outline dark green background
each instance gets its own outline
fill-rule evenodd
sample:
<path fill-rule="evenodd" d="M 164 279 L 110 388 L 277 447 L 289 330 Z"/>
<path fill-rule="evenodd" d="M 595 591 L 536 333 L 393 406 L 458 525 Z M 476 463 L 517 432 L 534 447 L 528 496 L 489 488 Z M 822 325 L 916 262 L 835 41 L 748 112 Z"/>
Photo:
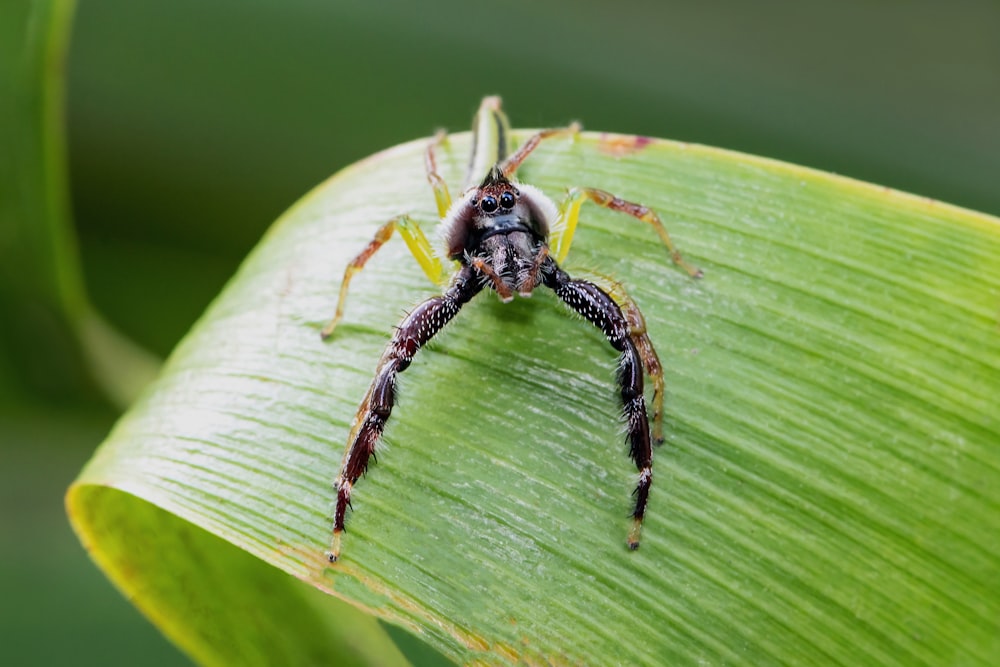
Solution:
<path fill-rule="evenodd" d="M 516 126 L 547 126 L 579 119 L 586 128 L 652 135 L 727 147 L 829 170 L 996 214 L 1000 211 L 1000 6 L 989 0 L 810 3 L 784 1 L 699 4 L 648 1 L 372 2 L 188 0 L 145 2 L 85 0 L 79 4 L 67 63 L 69 156 L 75 219 L 88 287 L 95 305 L 122 331 L 159 354 L 166 356 L 275 217 L 320 180 L 363 156 L 441 128 L 465 129 L 481 95 L 499 93 Z M 181 664 L 185 662 L 106 582 L 80 549 L 63 516 L 61 494 L 116 417 L 80 365 L 79 354 L 58 318 L 40 309 L 6 322 L 0 376 L 0 436 L 2 440 L 0 566 L 0 645 L 9 664 Z"/>

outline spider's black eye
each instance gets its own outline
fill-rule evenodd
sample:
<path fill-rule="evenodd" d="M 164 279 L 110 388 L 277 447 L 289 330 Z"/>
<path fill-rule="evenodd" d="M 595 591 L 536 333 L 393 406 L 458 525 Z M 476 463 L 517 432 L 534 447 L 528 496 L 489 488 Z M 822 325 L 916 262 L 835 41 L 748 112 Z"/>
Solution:
<path fill-rule="evenodd" d="M 513 194 L 509 192 L 504 192 L 500 197 L 499 202 L 501 207 L 506 209 L 510 209 L 514 206 L 515 202 L 515 198 Z"/>
<path fill-rule="evenodd" d="M 486 213 L 491 213 L 497 210 L 498 204 L 496 198 L 492 196 L 486 196 L 481 200 L 480 205 L 481 210 Z"/>

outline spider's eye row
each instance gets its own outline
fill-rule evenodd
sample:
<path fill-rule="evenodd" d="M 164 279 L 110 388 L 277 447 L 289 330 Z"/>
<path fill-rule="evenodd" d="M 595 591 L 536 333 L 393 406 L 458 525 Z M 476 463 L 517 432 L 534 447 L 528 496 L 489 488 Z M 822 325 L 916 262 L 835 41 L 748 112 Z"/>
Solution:
<path fill-rule="evenodd" d="M 498 207 L 498 203 L 495 197 L 491 196 L 486 196 L 481 200 L 480 205 L 481 210 L 486 213 L 491 213 L 495 211 Z"/>
<path fill-rule="evenodd" d="M 510 192 L 504 192 L 500 197 L 499 202 L 501 207 L 506 209 L 510 209 L 514 207 L 515 201 L 515 196 Z"/>

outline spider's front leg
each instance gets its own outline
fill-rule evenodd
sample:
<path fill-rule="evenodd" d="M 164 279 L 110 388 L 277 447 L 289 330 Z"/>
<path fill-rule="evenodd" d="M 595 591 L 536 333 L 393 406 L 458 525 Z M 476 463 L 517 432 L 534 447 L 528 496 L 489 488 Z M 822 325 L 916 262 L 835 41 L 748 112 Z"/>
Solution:
<path fill-rule="evenodd" d="M 463 267 L 456 275 L 449 289 L 441 296 L 432 297 L 419 305 L 401 322 L 381 358 L 373 381 L 355 417 L 340 471 L 335 484 L 337 494 L 332 541 L 327 557 L 331 563 L 339 559 L 341 538 L 347 508 L 350 504 L 353 485 L 365 472 L 394 405 L 397 375 L 408 367 L 417 351 L 450 321 L 468 301 L 482 289 L 482 284 L 475 276 L 472 267 Z"/>
<path fill-rule="evenodd" d="M 627 297 L 624 301 L 619 304 L 629 327 L 629 334 L 642 361 L 645 371 L 653 381 L 654 388 L 652 401 L 653 413 L 652 437 L 654 444 L 660 445 L 664 441 L 663 426 L 663 406 L 665 385 L 662 364 L 648 334 L 644 317 L 635 302 Z"/>
<path fill-rule="evenodd" d="M 621 284 L 611 281 L 612 287 L 602 286 L 619 306 L 628 325 L 629 334 L 640 356 L 646 373 L 653 382 L 652 414 L 652 436 L 654 444 L 661 444 L 664 440 L 662 421 L 665 384 L 662 364 L 649 336 L 645 319 L 640 309 Z"/>
<path fill-rule="evenodd" d="M 550 244 L 555 261 L 561 263 L 568 254 L 574 238 L 582 205 L 588 201 L 607 209 L 624 213 L 652 226 L 669 252 L 674 263 L 681 267 L 693 278 L 701 278 L 703 274 L 700 269 L 686 261 L 673 243 L 661 219 L 655 211 L 641 204 L 625 200 L 608 192 L 594 188 L 572 188 L 559 208 L 558 218 L 552 229 Z M 620 286 L 616 285 L 612 292 L 629 325 L 631 337 L 639 353 L 647 372 L 654 383 L 653 406 L 653 438 L 656 443 L 663 442 L 663 429 L 662 424 L 664 385 L 662 366 L 646 330 L 646 323 L 638 307 Z"/>
<path fill-rule="evenodd" d="M 627 539 L 628 548 L 635 550 L 639 547 L 641 528 L 652 480 L 652 444 L 644 396 L 643 363 L 629 330 L 629 324 L 618 305 L 604 290 L 589 281 L 572 279 L 550 258 L 542 269 L 544 284 L 553 290 L 560 299 L 603 332 L 612 347 L 621 353 L 618 372 L 618 380 L 624 417 L 626 421 L 630 455 L 639 471 L 638 483 L 634 493 L 636 499 L 633 514 L 633 524 Z"/>

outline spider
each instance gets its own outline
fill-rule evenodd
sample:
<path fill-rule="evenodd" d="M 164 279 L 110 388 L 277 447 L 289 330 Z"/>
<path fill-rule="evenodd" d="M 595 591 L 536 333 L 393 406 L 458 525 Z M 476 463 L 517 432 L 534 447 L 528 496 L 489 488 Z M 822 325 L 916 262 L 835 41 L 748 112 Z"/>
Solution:
<path fill-rule="evenodd" d="M 587 280 L 573 279 L 560 268 L 572 242 L 582 204 L 588 201 L 631 216 L 652 226 L 669 252 L 673 261 L 695 279 L 703 274 L 680 256 L 656 212 L 595 188 L 572 188 L 559 208 L 537 188 L 514 179 L 516 170 L 544 139 L 560 135 L 577 135 L 579 124 L 539 131 L 512 153 L 509 146 L 510 127 L 498 96 L 484 98 L 473 120 L 473 145 L 465 193 L 453 203 L 444 179 L 437 172 L 435 152 L 447 135 L 439 131 L 425 151 L 425 168 L 439 214 L 445 257 L 455 263 L 455 270 L 447 277 L 443 263 L 416 221 L 402 214 L 381 225 L 371 242 L 349 263 L 343 276 L 334 317 L 322 331 L 322 338 L 329 338 L 342 318 L 350 280 L 394 233 L 399 232 L 428 278 L 445 291 L 422 302 L 403 319 L 379 360 L 373 381 L 355 415 L 335 488 L 337 493 L 333 533 L 327 559 L 332 563 L 339 559 L 346 511 L 351 504 L 352 487 L 365 472 L 394 405 L 397 375 L 408 368 L 418 350 L 456 316 L 463 305 L 488 287 L 506 304 L 517 295 L 528 298 L 540 284 L 552 290 L 566 305 L 601 330 L 620 357 L 617 376 L 630 455 L 639 472 L 627 546 L 637 550 L 652 479 L 652 444 L 662 442 L 663 372 L 639 309 L 618 284 L 611 290 Z M 653 427 L 651 433 L 644 396 L 644 371 L 653 380 Z"/>

